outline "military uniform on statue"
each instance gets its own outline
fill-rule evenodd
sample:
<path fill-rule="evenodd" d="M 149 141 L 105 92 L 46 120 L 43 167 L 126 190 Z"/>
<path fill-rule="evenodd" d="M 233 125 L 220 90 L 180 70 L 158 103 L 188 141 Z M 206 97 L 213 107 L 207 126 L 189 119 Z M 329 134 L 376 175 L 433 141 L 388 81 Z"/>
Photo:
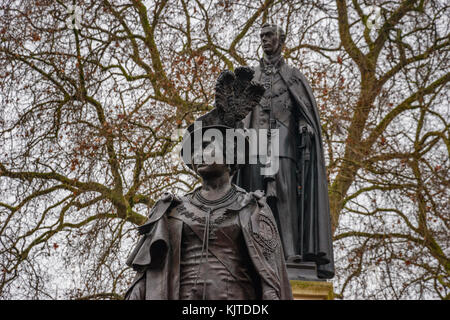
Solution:
<path fill-rule="evenodd" d="M 259 104 L 243 121 L 244 128 L 265 129 L 278 129 L 279 169 L 275 175 L 263 176 L 260 170 L 263 164 L 248 164 L 242 167 L 236 177 L 236 184 L 248 191 L 263 190 L 277 222 L 288 266 L 289 278 L 293 280 L 313 280 L 328 279 L 334 277 L 334 267 L 327 179 L 323 151 L 320 122 L 316 104 L 312 91 L 306 79 L 299 70 L 288 65 L 280 54 L 285 41 L 284 31 L 276 25 L 267 24 L 262 27 L 260 36 L 264 55 L 255 69 L 254 80 L 264 84 L 265 92 Z M 268 141 L 272 138 L 269 130 Z"/>
<path fill-rule="evenodd" d="M 260 99 L 264 90 L 260 85 L 250 82 L 254 72 L 249 68 L 236 68 L 235 74 L 229 71 L 222 73 L 217 82 L 216 89 L 216 108 L 197 120 L 202 122 L 202 127 L 198 129 L 191 125 L 188 129 L 187 139 L 183 140 L 182 156 L 188 167 L 198 173 L 202 179 L 202 186 L 181 197 L 168 194 L 158 201 L 152 209 L 147 222 L 138 228 L 141 238 L 126 263 L 136 271 L 136 276 L 125 297 L 131 300 L 170 299 L 197 300 L 201 299 L 216 300 L 245 300 L 264 299 L 269 300 L 292 299 L 292 292 L 288 277 L 281 243 L 273 215 L 261 192 L 248 192 L 230 183 L 231 177 L 239 168 L 239 164 L 208 164 L 204 162 L 197 164 L 193 161 L 198 150 L 191 148 L 197 130 L 204 132 L 209 129 L 216 129 L 223 133 L 223 139 L 201 140 L 203 154 L 212 143 L 224 154 L 225 149 L 231 146 L 235 156 L 238 152 L 235 141 L 226 137 L 225 130 L 232 129 L 248 112 L 242 112 L 243 108 L 253 108 Z M 248 142 L 245 149 L 248 153 Z M 188 154 L 188 150 L 195 150 Z"/>

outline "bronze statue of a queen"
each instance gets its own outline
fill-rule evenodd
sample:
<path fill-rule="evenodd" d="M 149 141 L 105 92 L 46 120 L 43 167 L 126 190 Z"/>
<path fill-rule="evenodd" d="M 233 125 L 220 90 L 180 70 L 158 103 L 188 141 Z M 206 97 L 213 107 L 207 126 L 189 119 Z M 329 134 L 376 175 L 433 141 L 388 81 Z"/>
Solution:
<path fill-rule="evenodd" d="M 202 299 L 215 300 L 292 299 L 291 287 L 288 279 L 283 250 L 274 217 L 261 192 L 249 192 L 231 183 L 231 178 L 240 165 L 237 159 L 240 155 L 247 157 L 249 147 L 248 141 L 236 127 L 249 111 L 257 105 L 264 91 L 262 86 L 252 81 L 253 71 L 246 67 L 239 67 L 234 72 L 226 71 L 221 74 L 216 85 L 216 101 L 214 109 L 200 118 L 189 127 L 183 141 L 182 156 L 187 165 L 201 177 L 202 186 L 183 196 L 167 194 L 157 201 L 148 217 L 147 222 L 138 228 L 141 238 L 126 262 L 136 271 L 136 276 L 125 297 L 132 300 L 171 299 L 197 300 Z"/>

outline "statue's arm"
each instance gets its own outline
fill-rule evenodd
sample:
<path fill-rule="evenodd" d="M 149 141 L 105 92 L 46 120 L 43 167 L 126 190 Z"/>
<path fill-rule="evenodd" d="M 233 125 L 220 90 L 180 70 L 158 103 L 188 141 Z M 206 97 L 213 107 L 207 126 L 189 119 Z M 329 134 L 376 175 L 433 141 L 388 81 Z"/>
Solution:
<path fill-rule="evenodd" d="M 258 209 L 253 212 L 251 219 L 251 229 L 254 242 L 260 249 L 259 257 L 266 261 L 261 265 L 254 265 L 263 271 L 261 278 L 262 300 L 271 300 L 292 299 L 290 294 L 286 294 L 286 286 L 290 291 L 290 285 L 287 279 L 287 273 L 284 256 L 282 250 L 281 240 L 277 229 L 275 220 L 265 198 L 258 192 L 252 192 L 253 195 L 257 201 L 258 205 Z"/>
<path fill-rule="evenodd" d="M 136 271 L 136 275 L 132 284 L 129 288 L 125 295 L 125 300 L 145 300 L 146 294 L 146 275 L 149 268 L 157 269 L 162 267 L 168 251 L 168 232 L 166 219 L 162 217 L 170 210 L 170 208 L 179 202 L 172 196 L 167 194 L 156 202 L 149 215 L 147 222 L 138 228 L 141 235 L 139 241 L 125 263 Z"/>

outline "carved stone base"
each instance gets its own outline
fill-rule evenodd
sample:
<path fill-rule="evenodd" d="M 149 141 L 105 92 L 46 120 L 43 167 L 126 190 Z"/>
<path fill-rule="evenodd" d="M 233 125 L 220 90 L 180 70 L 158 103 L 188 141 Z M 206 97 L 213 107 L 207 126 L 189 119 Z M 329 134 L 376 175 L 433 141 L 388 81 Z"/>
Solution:
<path fill-rule="evenodd" d="M 331 282 L 321 281 L 310 281 L 290 280 L 291 285 L 293 294 L 294 300 L 334 300 L 333 293 L 333 285 Z"/>

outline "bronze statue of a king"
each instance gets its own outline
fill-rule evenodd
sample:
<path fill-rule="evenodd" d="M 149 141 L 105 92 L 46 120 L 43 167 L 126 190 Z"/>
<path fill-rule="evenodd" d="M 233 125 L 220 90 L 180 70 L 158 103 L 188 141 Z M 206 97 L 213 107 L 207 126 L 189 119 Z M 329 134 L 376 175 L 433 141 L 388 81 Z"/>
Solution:
<path fill-rule="evenodd" d="M 261 174 L 261 169 L 265 164 L 246 164 L 235 177 L 236 184 L 249 191 L 263 190 L 276 220 L 283 245 L 290 279 L 307 280 L 328 279 L 334 277 L 334 266 L 327 178 L 325 166 L 320 122 L 316 102 L 311 89 L 305 77 L 298 69 L 287 64 L 281 54 L 286 37 L 284 32 L 278 25 L 266 24 L 261 27 L 260 37 L 262 48 L 264 53 L 259 65 L 254 68 L 255 72 L 253 80 L 262 83 L 266 90 L 260 102 L 243 121 L 245 128 L 266 129 L 268 136 L 264 138 L 278 145 L 278 172 L 268 175 Z M 277 131 L 277 135 L 271 135 L 271 129 Z"/>

